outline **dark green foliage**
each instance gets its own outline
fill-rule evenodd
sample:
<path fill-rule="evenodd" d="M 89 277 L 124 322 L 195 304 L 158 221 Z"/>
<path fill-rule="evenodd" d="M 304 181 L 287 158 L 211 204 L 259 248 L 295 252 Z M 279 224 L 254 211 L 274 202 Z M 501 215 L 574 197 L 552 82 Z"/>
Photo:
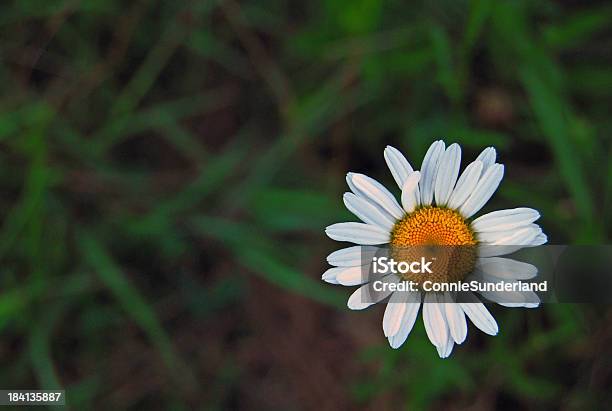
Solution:
<path fill-rule="evenodd" d="M 463 165 L 485 147 L 494 144 L 507 171 L 502 186 L 486 209 L 527 206 L 542 210 L 541 224 L 552 243 L 606 243 L 612 231 L 612 120 L 612 7 L 574 2 L 487 1 L 379 2 L 374 0 L 297 2 L 267 1 L 120 1 L 21 0 L 0 5 L 0 258 L 1 388 L 66 388 L 71 409 L 301 409 L 322 408 L 491 409 L 603 409 L 610 401 L 610 310 L 606 307 L 551 305 L 532 310 L 492 308 L 501 328 L 498 337 L 487 337 L 470 326 L 468 340 L 446 360 L 440 360 L 419 323 L 401 350 L 390 350 L 380 328 L 382 314 L 346 313 L 348 290 L 320 282 L 326 255 L 340 246 L 324 236 L 324 226 L 352 218 L 341 203 L 346 171 L 364 172 L 392 187 L 382 154 L 387 143 L 402 149 L 417 169 L 430 142 L 439 138 L 463 144 Z M 316 389 L 330 380 L 339 387 L 325 395 Z"/>

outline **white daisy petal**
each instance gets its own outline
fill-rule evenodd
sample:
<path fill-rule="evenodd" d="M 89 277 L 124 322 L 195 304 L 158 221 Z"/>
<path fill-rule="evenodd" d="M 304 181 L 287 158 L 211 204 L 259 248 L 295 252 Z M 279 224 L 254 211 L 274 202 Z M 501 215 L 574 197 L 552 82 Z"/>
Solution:
<path fill-rule="evenodd" d="M 506 231 L 502 231 L 500 232 L 488 232 L 478 233 L 477 236 L 479 242 L 483 244 L 490 244 L 509 236 L 510 234 L 514 234 L 514 231 L 510 232 Z"/>
<path fill-rule="evenodd" d="M 369 307 L 375 303 L 366 298 L 366 294 L 369 290 L 369 285 L 363 285 L 352 293 L 347 302 L 348 308 L 352 310 L 361 310 Z"/>
<path fill-rule="evenodd" d="M 359 173 L 349 172 L 346 176 L 346 182 L 349 187 L 350 191 L 359 197 L 378 209 L 381 213 L 386 215 L 391 220 L 395 220 L 395 217 L 384 208 L 377 199 L 369 196 L 358 188 L 352 179 Z M 371 179 L 376 186 L 381 188 L 383 190 L 387 190 L 384 186 L 375 180 Z"/>
<path fill-rule="evenodd" d="M 540 216 L 539 212 L 530 208 L 513 208 L 515 209 L 510 209 L 494 211 L 483 215 L 475 219 L 472 223 L 472 228 L 477 232 L 504 231 L 527 225 L 537 220 Z"/>
<path fill-rule="evenodd" d="M 336 275 L 336 281 L 340 284 L 345 286 L 349 286 L 360 285 L 368 282 L 368 266 L 358 266 L 354 267 L 343 267 Z"/>
<path fill-rule="evenodd" d="M 495 164 L 496 158 L 496 150 L 492 147 L 486 147 L 477 158 L 476 160 L 482 162 L 483 164 L 483 174 L 491 165 Z"/>
<path fill-rule="evenodd" d="M 483 244 L 488 244 L 527 245 L 536 239 L 534 238 L 541 232 L 541 228 L 535 224 L 531 223 L 526 226 L 516 228 L 503 231 L 479 232 L 476 235 L 479 241 Z M 515 237 L 519 234 L 530 231 L 533 233 L 533 237 L 528 241 L 512 242 Z"/>
<path fill-rule="evenodd" d="M 477 328 L 489 335 L 496 335 L 498 332 L 498 325 L 483 303 L 478 300 L 478 298 L 471 293 L 465 295 L 468 301 L 459 303 L 463 311 Z"/>
<path fill-rule="evenodd" d="M 326 234 L 332 239 L 339 241 L 345 241 L 357 244 L 372 245 L 384 244 L 389 242 L 390 233 L 378 227 L 367 224 L 354 222 L 347 222 L 330 225 L 326 229 Z"/>
<path fill-rule="evenodd" d="M 418 203 L 417 194 L 416 190 L 418 186 L 420 179 L 421 175 L 419 171 L 415 171 L 409 175 L 406 179 L 402 188 L 401 200 L 404 211 L 408 213 L 412 212 L 415 208 Z"/>
<path fill-rule="evenodd" d="M 479 292 L 483 297 L 492 302 L 494 302 L 502 306 L 513 308 L 516 307 L 523 307 L 526 302 L 525 296 L 519 291 L 496 291 L 485 291 Z"/>
<path fill-rule="evenodd" d="M 528 308 L 537 308 L 539 305 L 541 301 L 539 297 L 535 292 L 528 290 L 524 292 L 525 297 L 525 301 L 526 301 L 523 307 Z"/>
<path fill-rule="evenodd" d="M 372 261 L 372 257 L 375 256 L 379 249 L 378 247 L 366 246 L 358 246 L 349 247 L 332 252 L 327 258 L 327 262 L 331 265 L 339 267 L 347 267 L 363 265 Z"/>
<path fill-rule="evenodd" d="M 451 353 L 454 346 L 454 344 L 453 337 L 449 334 L 447 338 L 447 342 L 442 346 L 440 347 L 436 347 L 437 350 L 440 357 L 441 358 L 447 358 Z"/>
<path fill-rule="evenodd" d="M 391 292 L 386 287 L 386 290 L 382 292 L 372 292 L 372 288 L 371 284 L 365 284 L 358 288 L 349 298 L 347 304 L 348 308 L 352 310 L 362 310 L 388 297 Z M 393 275 L 389 277 L 387 283 L 396 283 L 399 281 L 399 277 Z"/>
<path fill-rule="evenodd" d="M 401 152 L 395 148 L 391 146 L 387 146 L 384 151 L 384 157 L 387 164 L 399 188 L 402 189 L 403 186 L 406 179 L 413 172 L 413 168 Z"/>
<path fill-rule="evenodd" d="M 439 304 L 435 293 L 426 293 L 425 295 L 423 309 L 423 318 L 426 332 L 432 344 L 438 347 L 444 346 L 447 342 L 448 328 L 443 312 L 443 308 L 442 304 Z"/>
<path fill-rule="evenodd" d="M 478 245 L 478 253 L 479 257 L 484 258 L 500 256 L 507 255 L 515 252 L 528 246 L 524 245 L 499 245 L 483 244 Z"/>
<path fill-rule="evenodd" d="M 454 346 L 454 341 L 449 329 L 448 319 L 446 318 L 446 314 L 444 306 L 446 306 L 446 302 L 444 295 L 437 294 L 435 295 L 439 305 L 447 326 L 447 338 L 446 342 L 442 345 L 436 347 L 436 349 L 440 358 L 447 358 L 450 354 Z"/>
<path fill-rule="evenodd" d="M 538 225 L 534 224 L 530 224 L 527 226 L 523 227 L 513 230 L 506 231 L 507 235 L 499 237 L 493 242 L 490 244 L 497 245 L 528 245 L 532 243 L 538 235 L 542 233 L 541 229 Z"/>
<path fill-rule="evenodd" d="M 413 327 L 416 321 L 421 304 L 421 294 L 416 292 L 408 293 L 406 305 L 406 309 L 404 311 L 400 327 L 398 331 L 395 335 L 388 337 L 389 344 L 393 349 L 397 349 L 405 342 Z"/>
<path fill-rule="evenodd" d="M 462 215 L 466 218 L 470 217 L 480 210 L 493 194 L 496 190 L 503 177 L 504 171 L 504 166 L 500 164 L 494 164 L 486 170 L 478 182 L 476 188 L 459 210 Z"/>
<path fill-rule="evenodd" d="M 491 276 L 507 280 L 525 280 L 533 278 L 537 275 L 538 269 L 531 264 L 508 258 L 498 257 L 491 257 L 487 258 L 479 258 L 476 263 L 476 268 L 481 271 Z"/>
<path fill-rule="evenodd" d="M 361 253 L 361 246 L 352 246 L 338 250 L 337 250 L 328 255 L 326 259 L 329 264 L 338 267 L 343 267 L 358 266 L 362 264 Z"/>
<path fill-rule="evenodd" d="M 507 255 L 517 250 L 512 248 L 515 246 L 496 246 L 479 244 L 477 247 L 477 253 L 479 258 L 486 258 L 490 257 Z"/>
<path fill-rule="evenodd" d="M 387 304 L 383 318 L 383 331 L 385 336 L 389 337 L 397 334 L 400 328 L 402 319 L 407 306 L 406 303 L 407 294 L 404 292 L 396 292 L 392 294 L 390 299 Z"/>
<path fill-rule="evenodd" d="M 338 284 L 338 282 L 336 278 L 337 273 L 341 270 L 337 267 L 332 267 L 334 268 L 330 268 L 324 272 L 321 278 L 324 281 L 331 284 Z"/>
<path fill-rule="evenodd" d="M 535 224 L 530 224 L 530 225 L 510 232 L 513 233 L 492 243 L 482 243 L 478 245 L 478 255 L 482 258 L 499 256 L 509 254 L 526 247 L 531 247 L 543 244 L 541 241 L 547 239 L 542 237 L 543 234 L 541 228 Z"/>
<path fill-rule="evenodd" d="M 378 205 L 384 210 L 397 220 L 402 218 L 404 213 L 402 209 L 397 202 L 394 196 L 381 184 L 377 181 L 365 175 L 357 173 L 349 173 L 347 176 L 347 181 L 351 181 L 355 194 L 368 199 Z"/>
<path fill-rule="evenodd" d="M 540 232 L 532 241 L 529 245 L 532 246 L 537 246 L 545 244 L 548 240 L 547 235 L 542 232 Z"/>
<path fill-rule="evenodd" d="M 358 195 L 360 195 L 360 193 L 353 181 L 353 178 L 356 173 L 352 172 L 348 172 L 346 175 L 346 181 L 349 188 L 352 192 Z"/>
<path fill-rule="evenodd" d="M 395 223 L 389 215 L 381 210 L 377 207 L 366 200 L 352 193 L 345 193 L 343 197 L 344 203 L 348 210 L 364 222 L 379 227 L 388 231 L 391 231 Z"/>
<path fill-rule="evenodd" d="M 440 163 L 436 177 L 434 189 L 435 201 L 437 205 L 446 205 L 457 181 L 461 160 L 461 147 L 455 143 L 448 147 L 441 157 Z"/>
<path fill-rule="evenodd" d="M 471 195 L 475 188 L 481 175 L 483 164 L 479 161 L 474 161 L 468 165 L 459 178 L 455 187 L 448 201 L 448 207 L 454 209 L 458 209 L 467 199 Z"/>
<path fill-rule="evenodd" d="M 523 300 L 522 304 L 518 305 L 519 307 L 528 308 L 534 308 L 538 307 L 541 301 L 539 296 L 534 292 L 530 290 L 526 290 L 521 292 Z"/>
<path fill-rule="evenodd" d="M 480 258 L 500 256 L 510 254 L 526 247 L 531 247 L 543 244 L 539 241 L 544 240 L 541 236 L 541 228 L 534 224 L 529 225 L 531 226 L 524 227 L 513 232 L 513 234 L 492 243 L 482 243 L 478 245 L 478 254 Z"/>
<path fill-rule="evenodd" d="M 424 158 L 421 169 L 421 178 L 419 186 L 421 201 L 421 205 L 430 205 L 433 199 L 434 187 L 437 172 L 441 156 L 444 152 L 445 146 L 444 142 L 438 140 L 430 146 Z"/>
<path fill-rule="evenodd" d="M 467 335 L 467 326 L 464 313 L 460 306 L 454 302 L 451 296 L 447 293 L 444 294 L 444 304 L 442 304 L 445 311 L 445 315 L 450 332 L 453 339 L 457 344 L 461 344 L 465 339 Z"/>

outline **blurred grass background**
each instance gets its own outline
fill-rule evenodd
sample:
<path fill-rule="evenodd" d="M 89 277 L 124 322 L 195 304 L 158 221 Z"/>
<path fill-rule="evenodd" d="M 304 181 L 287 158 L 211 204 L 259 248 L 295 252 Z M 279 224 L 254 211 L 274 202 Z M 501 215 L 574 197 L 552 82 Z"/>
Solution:
<path fill-rule="evenodd" d="M 393 187 L 381 153 L 388 143 L 400 148 L 417 167 L 430 142 L 439 138 L 463 144 L 464 163 L 486 146 L 494 144 L 507 171 L 505 181 L 487 209 L 521 206 L 538 208 L 551 243 L 606 243 L 612 230 L 612 69 L 612 7 L 605 2 L 447 1 L 402 3 L 367 0 L 278 1 L 137 1 L 20 0 L 0 5 L 0 257 L 1 388 L 66 388 L 69 409 L 412 409 L 610 409 L 612 314 L 608 306 L 548 305 L 532 311 L 492 307 L 502 331 L 491 338 L 470 327 L 468 339 L 448 360 L 440 360 L 419 323 L 401 350 L 390 350 L 381 332 L 382 307 L 356 314 L 344 308 L 349 291 L 320 282 L 327 254 L 341 246 L 323 236 L 325 225 L 353 218 L 341 207 L 347 170 L 364 172 Z"/>

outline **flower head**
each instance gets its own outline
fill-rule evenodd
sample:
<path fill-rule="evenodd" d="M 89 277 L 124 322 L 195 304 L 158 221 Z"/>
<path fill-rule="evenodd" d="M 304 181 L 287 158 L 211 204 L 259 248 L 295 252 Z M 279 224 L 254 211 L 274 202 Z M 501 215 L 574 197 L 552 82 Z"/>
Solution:
<path fill-rule="evenodd" d="M 375 303 L 389 297 L 383 320 L 383 331 L 392 348 L 398 348 L 406 341 L 422 305 L 425 329 L 430 340 L 442 358 L 449 357 L 455 343 L 462 344 L 467 334 L 466 316 L 483 332 L 494 336 L 498 331 L 497 323 L 480 299 L 470 291 L 457 300 L 454 294 L 426 291 L 421 288 L 411 292 L 386 292 L 370 295 L 370 279 L 364 273 L 364 266 L 376 253 L 376 246 L 388 246 L 392 255 L 405 259 L 426 247 L 435 247 L 444 251 L 434 259 L 435 273 L 427 277 L 431 282 L 446 283 L 472 279 L 489 282 L 503 280 L 516 281 L 531 278 L 537 274 L 537 269 L 532 265 L 501 256 L 525 247 L 532 247 L 546 243 L 547 237 L 535 222 L 541 214 L 530 208 L 517 208 L 496 211 L 471 219 L 494 194 L 503 177 L 504 166 L 496 162 L 496 151 L 493 147 L 486 148 L 460 175 L 461 149 L 457 143 L 446 147 L 444 141 L 436 141 L 429 147 L 419 171 L 415 171 L 400 151 L 390 146 L 385 149 L 384 158 L 401 192 L 400 202 L 379 182 L 363 174 L 347 173 L 347 182 L 350 189 L 344 196 L 345 206 L 363 222 L 349 222 L 334 224 L 326 228 L 327 235 L 334 240 L 351 242 L 358 245 L 333 252 L 327 259 L 333 267 L 324 273 L 322 279 L 330 283 L 350 286 L 363 284 L 349 298 L 347 307 L 357 310 L 366 308 Z M 482 292 L 483 297 L 505 306 L 536 307 L 539 301 L 535 295 L 519 292 L 510 296 Z M 387 281 L 398 283 L 410 281 L 419 285 L 423 278 L 411 271 L 404 274 L 387 276 Z"/>

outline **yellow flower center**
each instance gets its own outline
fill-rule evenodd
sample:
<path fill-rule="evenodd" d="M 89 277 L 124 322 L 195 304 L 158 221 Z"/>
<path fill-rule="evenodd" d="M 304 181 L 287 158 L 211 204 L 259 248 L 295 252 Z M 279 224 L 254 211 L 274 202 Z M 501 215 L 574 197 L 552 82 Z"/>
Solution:
<path fill-rule="evenodd" d="M 418 284 L 427 279 L 435 283 L 458 282 L 473 270 L 476 259 L 476 249 L 477 241 L 468 223 L 456 210 L 431 206 L 423 206 L 408 214 L 396 223 L 391 233 L 390 248 L 391 256 L 397 261 L 416 261 L 423 257 L 432 262 L 431 266 L 433 273 L 414 273 L 410 272 L 401 275 L 403 280 L 411 280 Z"/>

